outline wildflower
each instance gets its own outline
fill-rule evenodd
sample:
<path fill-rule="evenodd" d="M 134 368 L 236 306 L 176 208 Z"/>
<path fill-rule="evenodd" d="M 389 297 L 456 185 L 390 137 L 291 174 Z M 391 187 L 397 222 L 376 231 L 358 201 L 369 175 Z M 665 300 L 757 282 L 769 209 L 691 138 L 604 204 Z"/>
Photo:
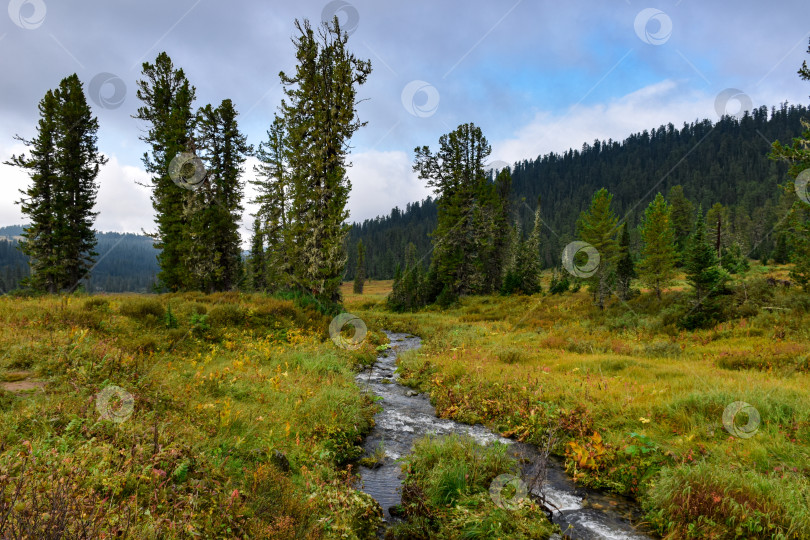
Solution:
<path fill-rule="evenodd" d="M 651 421 L 650 419 L 642 417 L 640 417 L 639 420 L 640 421 L 645 424 L 648 423 L 652 422 Z"/>

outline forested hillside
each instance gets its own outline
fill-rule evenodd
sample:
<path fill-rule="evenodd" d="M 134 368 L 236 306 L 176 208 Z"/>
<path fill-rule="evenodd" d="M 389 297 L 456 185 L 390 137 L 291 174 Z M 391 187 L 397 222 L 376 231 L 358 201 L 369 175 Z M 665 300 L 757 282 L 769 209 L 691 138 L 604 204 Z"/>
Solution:
<path fill-rule="evenodd" d="M 769 160 L 768 155 L 772 141 L 788 142 L 802 132 L 801 119 L 807 116 L 807 107 L 784 104 L 770 110 L 762 107 L 744 115 L 741 119 L 727 116 L 715 123 L 706 120 L 685 124 L 680 130 L 671 124 L 632 135 L 623 141 L 597 141 L 561 154 L 552 153 L 516 163 L 512 172 L 513 213 L 519 217 L 524 232 L 530 230 L 535 201 L 541 196 L 544 226 L 540 250 L 545 267 L 558 265 L 562 248 L 574 238 L 576 218 L 588 205 L 594 192 L 603 187 L 613 194 L 613 204 L 618 216 L 627 218 L 631 229 L 631 242 L 635 247 L 639 242 L 638 225 L 646 207 L 659 191 L 666 195 L 672 186 L 681 185 L 687 198 L 706 212 L 717 202 L 728 208 L 732 233 L 744 252 L 757 259 L 770 256 L 775 244 L 770 234 L 779 217 L 780 185 L 786 181 L 787 164 Z M 427 254 L 431 244 L 428 235 L 436 226 L 436 202 L 429 198 L 420 203 L 409 204 L 404 211 L 396 208 L 387 216 L 354 224 L 348 239 L 347 279 L 354 276 L 357 240 L 362 239 L 366 249 L 367 274 L 370 279 L 392 279 L 397 264 L 403 265 L 407 243 L 413 242 L 420 256 Z M 430 256 L 423 261 L 426 267 Z"/>
<path fill-rule="evenodd" d="M 151 292 L 158 269 L 156 256 L 158 251 L 153 247 L 153 240 L 141 235 L 106 232 L 96 234 L 98 243 L 95 250 L 99 253 L 98 262 L 90 273 L 90 278 L 82 283 L 88 292 Z M 0 294 L 20 287 L 20 281 L 29 275 L 28 259 L 18 248 L 18 238 L 22 233 L 23 226 L 0 227 Z"/>

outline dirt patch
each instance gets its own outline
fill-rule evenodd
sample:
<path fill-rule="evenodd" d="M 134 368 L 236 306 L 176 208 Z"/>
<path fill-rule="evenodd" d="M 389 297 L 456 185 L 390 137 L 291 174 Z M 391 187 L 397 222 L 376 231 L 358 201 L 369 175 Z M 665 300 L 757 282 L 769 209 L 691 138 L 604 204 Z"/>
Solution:
<path fill-rule="evenodd" d="M 41 390 L 44 392 L 44 388 L 48 382 L 43 381 L 21 380 L 22 381 L 6 382 L 0 383 L 0 388 L 6 391 L 14 393 L 20 393 Z"/>

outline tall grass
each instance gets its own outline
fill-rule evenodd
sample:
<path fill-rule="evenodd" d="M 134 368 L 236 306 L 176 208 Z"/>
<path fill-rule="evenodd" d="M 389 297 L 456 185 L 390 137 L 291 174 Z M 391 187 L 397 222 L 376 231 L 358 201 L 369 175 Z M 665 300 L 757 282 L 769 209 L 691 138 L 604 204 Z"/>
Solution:
<path fill-rule="evenodd" d="M 43 392 L 1 391 L 0 416 L 0 537 L 58 538 L 58 532 L 68 536 L 143 538 L 289 538 L 374 537 L 382 514 L 376 502 L 354 488 L 355 479 L 346 464 L 361 454 L 362 435 L 370 428 L 375 405 L 354 383 L 354 367 L 374 353 L 374 337 L 358 351 L 341 351 L 326 337 L 330 318 L 313 309 L 303 309 L 288 300 L 255 295 L 194 293 L 144 296 L 0 298 L 0 381 L 45 384 Z M 106 419 L 97 407 L 98 393 L 115 385 L 133 397 L 134 412 L 119 423 Z"/>
<path fill-rule="evenodd" d="M 738 300 L 752 309 L 710 329 L 685 333 L 666 323 L 659 310 L 674 302 L 679 291 L 670 292 L 661 303 L 645 294 L 626 304 L 615 302 L 602 312 L 594 307 L 587 292 L 552 296 L 463 298 L 459 307 L 446 310 L 430 309 L 411 314 L 393 314 L 378 306 L 348 305 L 370 325 L 413 332 L 425 340 L 421 350 L 403 355 L 399 363 L 403 382 L 429 393 L 440 415 L 471 423 L 482 422 L 507 436 L 539 444 L 550 426 L 561 426 L 565 436 L 555 449 L 581 484 L 632 496 L 642 503 L 658 532 L 674 538 L 794 537 L 806 524 L 809 501 L 805 483 L 810 474 L 810 379 L 806 366 L 810 353 L 809 316 L 802 291 L 760 291 L 762 269 L 756 268 L 746 295 Z M 758 410 L 762 421 L 752 438 L 735 437 L 723 426 L 723 410 L 736 400 L 748 403 Z M 684 505 L 683 493 L 692 493 L 694 497 L 721 496 L 716 516 L 707 505 Z M 789 519 L 776 519 L 780 512 L 790 512 Z M 753 482 L 751 488 L 742 491 L 745 481 Z M 788 309 L 759 309 L 763 306 Z"/>

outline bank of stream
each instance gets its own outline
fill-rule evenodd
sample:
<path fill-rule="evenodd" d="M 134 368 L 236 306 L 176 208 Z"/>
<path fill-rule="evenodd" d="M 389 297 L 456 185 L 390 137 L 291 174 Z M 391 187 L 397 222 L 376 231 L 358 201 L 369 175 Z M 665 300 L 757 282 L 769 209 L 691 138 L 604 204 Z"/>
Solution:
<path fill-rule="evenodd" d="M 380 404 L 382 409 L 375 417 L 376 424 L 363 444 L 368 455 L 374 455 L 382 447 L 386 455 L 376 468 L 358 467 L 363 490 L 375 498 L 384 509 L 386 522 L 391 523 L 395 520 L 389 510 L 400 503 L 401 472 L 399 459 L 409 453 L 415 440 L 426 435 L 467 434 L 481 444 L 499 441 L 509 446 L 509 451 L 522 465 L 524 479 L 534 478 L 536 468 L 543 458 L 536 447 L 500 437 L 481 425 L 468 425 L 437 417 L 428 397 L 399 384 L 396 369 L 397 354 L 421 347 L 421 338 L 408 334 L 385 332 L 390 341 L 390 349 L 380 354 L 375 364 L 368 370 L 358 374 L 357 381 L 381 398 Z M 533 495 L 540 497 L 551 514 L 553 522 L 559 525 L 566 537 L 585 540 L 598 539 L 644 539 L 651 538 L 635 528 L 631 521 L 639 515 L 638 507 L 628 499 L 576 486 L 567 474 L 559 460 L 553 457 L 547 461 L 545 480 L 539 489 L 533 489 Z"/>

